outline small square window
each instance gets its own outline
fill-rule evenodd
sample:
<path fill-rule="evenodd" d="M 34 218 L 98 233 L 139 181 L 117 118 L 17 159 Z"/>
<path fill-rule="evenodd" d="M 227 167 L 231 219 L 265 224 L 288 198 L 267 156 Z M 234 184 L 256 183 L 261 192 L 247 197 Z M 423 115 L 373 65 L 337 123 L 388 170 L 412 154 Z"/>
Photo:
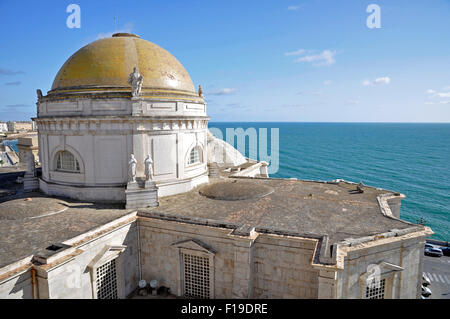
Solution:
<path fill-rule="evenodd" d="M 187 297 L 203 299 L 208 299 L 211 297 L 210 290 L 210 261 L 209 257 L 204 257 L 182 253 L 181 252 L 182 267 L 184 275 L 184 295 Z"/>
<path fill-rule="evenodd" d="M 116 259 L 114 259 L 96 268 L 96 279 L 97 299 L 118 299 L 117 279 L 116 272 Z"/>

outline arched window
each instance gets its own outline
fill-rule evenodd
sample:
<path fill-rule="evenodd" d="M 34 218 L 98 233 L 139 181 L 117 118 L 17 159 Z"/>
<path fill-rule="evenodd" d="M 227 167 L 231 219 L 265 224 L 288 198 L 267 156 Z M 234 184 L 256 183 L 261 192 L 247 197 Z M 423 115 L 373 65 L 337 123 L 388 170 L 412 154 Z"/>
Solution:
<path fill-rule="evenodd" d="M 73 154 L 67 151 L 60 151 L 56 156 L 56 170 L 60 171 L 75 172 L 80 172 L 80 167 L 79 163 Z"/>
<path fill-rule="evenodd" d="M 192 148 L 189 155 L 188 160 L 188 165 L 191 165 L 199 163 L 202 161 L 202 152 L 200 147 L 199 146 L 195 146 L 197 147 Z"/>

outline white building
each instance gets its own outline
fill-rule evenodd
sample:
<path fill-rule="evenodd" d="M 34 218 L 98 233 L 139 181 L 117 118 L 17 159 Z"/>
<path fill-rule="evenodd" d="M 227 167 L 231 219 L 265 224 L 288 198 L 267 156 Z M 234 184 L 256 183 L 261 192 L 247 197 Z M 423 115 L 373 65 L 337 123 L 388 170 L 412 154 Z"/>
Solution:
<path fill-rule="evenodd" d="M 0 122 L 0 133 L 4 133 L 8 132 L 8 127 L 7 123 L 3 122 Z"/>
<path fill-rule="evenodd" d="M 131 34 L 116 34 L 111 38 L 98 40 L 81 49 L 68 59 L 55 78 L 52 89 L 45 96 L 38 90 L 38 115 L 36 119 L 39 137 L 39 157 L 42 164 L 42 176 L 35 171 L 31 159 L 24 180 L 24 191 L 41 190 L 27 195 L 12 195 L 0 202 L 0 298 L 123 298 L 134 295 L 140 280 L 154 281 L 172 295 L 200 298 L 420 298 L 425 238 L 433 233 L 428 227 L 400 220 L 400 205 L 403 195 L 384 190 L 343 181 L 321 182 L 267 178 L 267 163 L 253 161 L 237 156 L 231 146 L 208 136 L 206 108 L 201 91 L 197 93 L 188 74 L 180 63 L 164 49 Z M 215 156 L 219 147 L 234 160 L 217 163 Z M 153 162 L 151 166 L 143 164 L 149 154 Z M 136 168 L 130 157 L 135 154 Z"/>

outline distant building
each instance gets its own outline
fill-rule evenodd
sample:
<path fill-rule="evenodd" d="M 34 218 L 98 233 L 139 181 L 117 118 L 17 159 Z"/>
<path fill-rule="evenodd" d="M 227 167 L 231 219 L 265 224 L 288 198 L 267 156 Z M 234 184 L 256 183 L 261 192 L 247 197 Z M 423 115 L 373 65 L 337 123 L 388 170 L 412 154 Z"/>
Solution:
<path fill-rule="evenodd" d="M 26 148 L 28 169 L 24 177 L 24 190 L 41 191 L 28 199 L 21 194 L 0 203 L 0 298 L 86 298 L 103 299 L 126 298 L 136 292 L 140 281 L 153 282 L 158 289 L 179 297 L 196 298 L 358 298 L 364 299 L 401 298 L 420 298 L 421 292 L 425 238 L 433 233 L 429 227 L 400 220 L 400 206 L 404 195 L 381 189 L 338 180 L 323 182 L 268 178 L 267 163 L 240 158 L 238 162 L 223 162 L 214 156 L 221 153 L 219 146 L 224 145 L 208 133 L 208 117 L 202 92 L 196 90 L 189 75 L 179 61 L 164 49 L 135 35 L 120 33 L 85 46 L 68 59 L 55 78 L 52 88 L 44 97 L 39 90 L 37 123 L 42 174 L 35 169 L 30 147 Z M 234 154 L 229 144 L 222 153 Z"/>
<path fill-rule="evenodd" d="M 8 124 L 4 122 L 0 122 L 0 133 L 4 133 L 8 132 Z"/>
<path fill-rule="evenodd" d="M 8 122 L 7 121 L 8 132 L 13 132 L 11 133 L 18 132 L 29 131 L 33 131 L 33 129 L 34 125 L 32 121 L 18 121 L 10 122 L 12 121 Z"/>

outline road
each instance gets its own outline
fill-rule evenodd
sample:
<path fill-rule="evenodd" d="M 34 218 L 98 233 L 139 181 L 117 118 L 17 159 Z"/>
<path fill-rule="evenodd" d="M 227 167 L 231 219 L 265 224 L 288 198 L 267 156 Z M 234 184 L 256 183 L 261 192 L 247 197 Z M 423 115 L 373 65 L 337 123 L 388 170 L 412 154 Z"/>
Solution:
<path fill-rule="evenodd" d="M 447 256 L 437 257 L 424 256 L 424 272 L 430 280 L 431 284 L 428 288 L 431 288 L 432 294 L 428 299 L 450 299 L 450 257 Z"/>

